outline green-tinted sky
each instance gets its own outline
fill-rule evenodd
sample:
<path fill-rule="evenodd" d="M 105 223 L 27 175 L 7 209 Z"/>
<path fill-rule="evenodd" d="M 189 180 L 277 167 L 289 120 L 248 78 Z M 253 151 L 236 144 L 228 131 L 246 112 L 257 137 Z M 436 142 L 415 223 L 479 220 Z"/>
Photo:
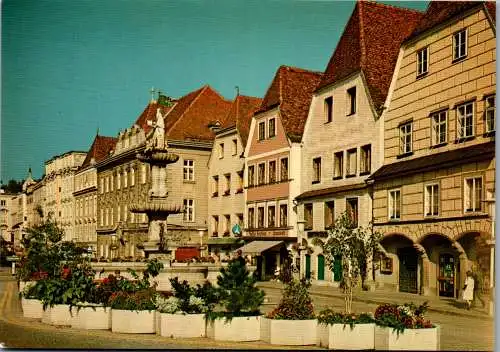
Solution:
<path fill-rule="evenodd" d="M 323 71 L 354 7 L 355 1 L 255 1 L 221 0 L 216 1 L 126 0 L 3 0 L 2 5 L 2 57 L 1 178 L 5 184 L 9 178 L 23 179 L 30 165 L 36 178 L 42 176 L 45 160 L 70 150 L 88 150 L 98 127 L 101 135 L 116 136 L 119 130 L 130 126 L 150 99 L 149 89 L 154 86 L 170 96 L 179 97 L 207 83 L 231 100 L 238 85 L 242 94 L 262 97 L 279 66 L 283 64 Z M 393 5 L 425 10 L 428 2 L 390 2 Z"/>

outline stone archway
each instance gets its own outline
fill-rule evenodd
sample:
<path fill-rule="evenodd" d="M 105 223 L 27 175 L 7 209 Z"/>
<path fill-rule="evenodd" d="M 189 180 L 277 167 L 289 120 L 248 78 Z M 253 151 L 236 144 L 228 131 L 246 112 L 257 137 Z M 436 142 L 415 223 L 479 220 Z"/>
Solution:
<path fill-rule="evenodd" d="M 464 252 L 466 257 L 466 264 L 463 270 L 465 276 L 466 270 L 471 270 L 474 274 L 476 282 L 477 288 L 481 287 L 481 289 L 489 289 L 492 278 L 492 274 L 494 263 L 494 259 L 491 255 L 492 242 L 490 241 L 491 235 L 485 232 L 469 231 L 459 235 L 456 242 L 460 245 Z"/>

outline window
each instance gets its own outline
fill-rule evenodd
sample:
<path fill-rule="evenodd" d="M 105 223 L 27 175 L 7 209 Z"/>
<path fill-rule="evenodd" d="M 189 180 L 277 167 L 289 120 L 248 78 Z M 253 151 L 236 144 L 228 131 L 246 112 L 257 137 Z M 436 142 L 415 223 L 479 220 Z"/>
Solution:
<path fill-rule="evenodd" d="M 236 216 L 238 220 L 238 225 L 243 226 L 243 214 L 241 213 L 237 213 Z"/>
<path fill-rule="evenodd" d="M 287 204 L 281 204 L 280 207 L 280 227 L 287 227 L 288 225 L 288 219 Z"/>
<path fill-rule="evenodd" d="M 321 181 L 321 159 L 320 157 L 318 158 L 314 158 L 313 161 L 313 180 L 312 182 L 313 184 L 322 182 Z"/>
<path fill-rule="evenodd" d="M 439 214 L 439 185 L 437 184 L 434 184 L 430 185 L 426 185 L 425 188 L 425 216 L 438 216 Z"/>
<path fill-rule="evenodd" d="M 219 219 L 217 215 L 214 215 L 212 218 L 212 222 L 213 226 L 212 229 L 213 234 L 212 235 L 213 237 L 217 237 L 218 235 Z"/>
<path fill-rule="evenodd" d="M 260 122 L 258 126 L 259 126 L 258 129 L 259 135 L 258 133 L 259 140 L 264 140 L 265 138 L 265 122 L 263 121 L 264 122 Z"/>
<path fill-rule="evenodd" d="M 230 216 L 231 215 L 227 214 L 225 215 L 224 216 L 225 221 L 224 224 L 224 236 L 229 236 L 230 232 Z"/>
<path fill-rule="evenodd" d="M 429 56 L 428 58 L 429 52 L 428 47 L 425 47 L 417 52 L 417 77 L 420 76 L 424 75 L 429 72 L 428 71 L 428 62 Z"/>
<path fill-rule="evenodd" d="M 458 138 L 465 138 L 470 137 L 474 135 L 473 122 L 473 102 L 472 102 L 457 106 L 457 112 L 458 134 Z"/>
<path fill-rule="evenodd" d="M 357 165 L 357 149 L 355 148 L 347 151 L 347 165 L 346 176 L 355 176 L 357 171 L 356 169 Z"/>
<path fill-rule="evenodd" d="M 339 152 L 336 152 L 334 155 L 334 178 L 342 178 L 343 176 L 343 151 Z"/>
<path fill-rule="evenodd" d="M 368 145 L 362 146 L 360 150 L 360 173 L 363 174 L 369 174 L 371 170 L 371 146 L 369 143 Z"/>
<path fill-rule="evenodd" d="M 274 161 L 269 161 L 269 183 L 273 183 L 276 182 L 276 161 L 272 160 Z"/>
<path fill-rule="evenodd" d="M 224 143 L 220 143 L 219 146 L 219 159 L 225 158 L 224 157 Z"/>
<path fill-rule="evenodd" d="M 276 120 L 275 118 L 271 118 L 270 120 L 269 118 L 268 131 L 268 137 L 271 138 L 275 136 L 276 136 Z"/>
<path fill-rule="evenodd" d="M 255 172 L 253 164 L 252 166 L 248 166 L 248 185 L 249 187 L 254 186 L 254 176 Z"/>
<path fill-rule="evenodd" d="M 389 191 L 389 208 L 388 206 L 389 214 L 389 219 L 392 220 L 397 220 L 401 219 L 401 191 L 399 190 L 391 190 L 393 191 Z"/>
<path fill-rule="evenodd" d="M 408 123 L 403 124 L 399 127 L 400 131 L 400 154 L 404 154 L 409 153 L 412 151 L 412 122 L 408 122 Z"/>
<path fill-rule="evenodd" d="M 262 185 L 265 184 L 265 163 L 262 163 L 258 165 L 258 185 Z"/>
<path fill-rule="evenodd" d="M 358 199 L 356 198 L 350 198 L 346 199 L 346 207 L 347 213 L 351 221 L 351 225 L 355 228 L 358 227 Z"/>
<path fill-rule="evenodd" d="M 326 123 L 332 122 L 333 118 L 333 97 L 326 97 L 324 103 L 325 117 Z"/>
<path fill-rule="evenodd" d="M 233 139 L 232 142 L 232 156 L 237 155 L 238 150 L 237 145 L 237 139 Z"/>
<path fill-rule="evenodd" d="M 218 195 L 219 183 L 219 177 L 217 176 L 213 176 L 212 196 L 215 197 L 219 196 Z"/>
<path fill-rule="evenodd" d="M 185 212 L 184 210 L 183 220 L 186 221 L 190 222 L 194 221 L 194 200 L 192 199 L 184 199 L 184 206 Z"/>
<path fill-rule="evenodd" d="M 347 110 L 348 114 L 346 115 L 351 115 L 356 113 L 356 87 L 353 87 L 347 90 L 347 103 L 348 105 Z"/>
<path fill-rule="evenodd" d="M 276 207 L 274 206 L 268 206 L 268 220 L 267 227 L 272 228 L 273 228 L 277 225 L 275 223 Z"/>
<path fill-rule="evenodd" d="M 335 217 L 335 212 L 334 201 L 324 202 L 324 225 L 325 229 L 328 228 L 332 227 L 334 225 Z"/>
<path fill-rule="evenodd" d="M 116 178 L 117 190 L 121 189 L 121 175 L 119 171 L 116 176 Z"/>
<path fill-rule="evenodd" d="M 194 161 L 192 160 L 184 160 L 183 175 L 183 180 L 186 181 L 194 181 Z"/>
<path fill-rule="evenodd" d="M 495 116 L 496 112 L 495 107 L 495 97 L 494 95 L 486 98 L 486 105 L 485 118 L 486 122 L 485 131 L 486 133 L 495 131 Z"/>
<path fill-rule="evenodd" d="M 465 201 L 465 212 L 476 212 L 482 210 L 482 177 L 475 177 L 473 178 L 469 178 L 465 179 L 465 193 L 464 197 Z"/>
<path fill-rule="evenodd" d="M 238 187 L 235 193 L 242 193 L 243 191 L 243 171 L 239 171 L 237 172 L 238 180 Z"/>
<path fill-rule="evenodd" d="M 264 226 L 264 207 L 258 207 L 258 212 L 257 217 L 258 215 L 257 222 L 257 227 L 259 228 L 263 228 Z"/>
<path fill-rule="evenodd" d="M 224 195 L 228 195 L 230 194 L 231 182 L 231 175 L 229 174 L 225 174 L 225 186 Z"/>
<path fill-rule="evenodd" d="M 443 111 L 432 114 L 432 122 L 431 120 L 432 127 L 431 131 L 432 137 L 431 135 L 433 145 L 439 145 L 445 143 L 447 140 L 447 111 Z"/>
<path fill-rule="evenodd" d="M 467 30 L 465 29 L 458 32 L 453 35 L 453 60 L 458 60 L 467 56 Z"/>
<path fill-rule="evenodd" d="M 280 160 L 280 177 L 281 181 L 287 181 L 288 179 L 288 158 L 284 158 Z"/>
<path fill-rule="evenodd" d="M 306 230 L 311 230 L 313 227 L 313 204 L 311 203 L 306 203 L 308 204 L 304 204 L 304 219 L 305 223 L 304 228 Z"/>
<path fill-rule="evenodd" d="M 249 208 L 248 211 L 248 228 L 254 228 L 255 224 L 255 209 L 253 208 Z"/>

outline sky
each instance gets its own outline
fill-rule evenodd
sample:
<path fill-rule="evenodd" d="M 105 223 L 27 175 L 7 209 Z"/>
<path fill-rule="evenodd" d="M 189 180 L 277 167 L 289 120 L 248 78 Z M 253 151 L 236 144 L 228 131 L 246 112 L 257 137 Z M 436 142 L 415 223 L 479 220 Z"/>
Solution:
<path fill-rule="evenodd" d="M 0 178 L 5 185 L 9 179 L 24 179 L 30 166 L 36 179 L 44 175 L 44 161 L 71 150 L 88 151 L 98 129 L 100 135 L 116 136 L 120 130 L 131 126 L 150 100 L 152 87 L 171 97 L 180 97 L 207 84 L 228 99 L 233 99 L 238 85 L 240 94 L 263 97 L 279 65 L 289 65 L 317 71 L 324 71 L 355 5 L 355 1 L 259 0 L 79 0 L 3 0 L 1 4 L 1 81 Z M 428 6 L 426 1 L 384 2 L 392 5 L 423 10 Z"/>

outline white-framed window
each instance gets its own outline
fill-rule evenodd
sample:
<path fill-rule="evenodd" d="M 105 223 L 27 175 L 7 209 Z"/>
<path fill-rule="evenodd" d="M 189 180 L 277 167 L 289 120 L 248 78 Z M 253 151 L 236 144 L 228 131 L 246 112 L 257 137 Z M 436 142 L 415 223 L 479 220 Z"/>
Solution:
<path fill-rule="evenodd" d="M 412 121 L 400 125 L 399 129 L 400 131 L 400 154 L 404 154 L 409 153 L 412 151 Z"/>
<path fill-rule="evenodd" d="M 467 56 L 467 29 L 464 29 L 460 31 L 453 34 L 453 60 L 457 60 L 463 58 Z"/>
<path fill-rule="evenodd" d="M 255 166 L 253 165 L 249 166 L 248 167 L 248 186 L 254 186 L 255 182 Z"/>
<path fill-rule="evenodd" d="M 265 184 L 265 173 L 266 165 L 265 163 L 262 163 L 258 164 L 258 185 L 262 185 Z"/>
<path fill-rule="evenodd" d="M 270 162 L 269 160 L 269 183 L 275 183 L 276 181 L 277 166 L 275 160 L 271 160 Z"/>
<path fill-rule="evenodd" d="M 417 77 L 425 74 L 428 73 L 429 59 L 429 49 L 430 48 L 426 47 L 417 52 Z"/>
<path fill-rule="evenodd" d="M 265 217 L 264 210 L 264 206 L 259 206 L 257 210 L 257 228 L 263 228 L 264 226 L 264 215 Z"/>
<path fill-rule="evenodd" d="M 185 211 L 183 215 L 183 220 L 189 222 L 193 222 L 194 220 L 194 200 L 192 199 L 184 199 L 184 207 Z"/>
<path fill-rule="evenodd" d="M 276 119 L 274 118 L 270 118 L 268 122 L 268 137 L 271 138 L 275 136 L 276 136 Z"/>
<path fill-rule="evenodd" d="M 320 183 L 321 181 L 321 157 L 319 157 L 313 159 L 313 178 L 312 183 Z"/>
<path fill-rule="evenodd" d="M 258 127 L 258 139 L 260 140 L 264 140 L 265 138 L 265 121 L 261 121 L 263 122 L 259 122 Z"/>
<path fill-rule="evenodd" d="M 440 185 L 436 184 L 425 185 L 425 200 L 424 204 L 425 208 L 424 215 L 427 216 L 438 216 L 439 214 L 439 186 Z"/>
<path fill-rule="evenodd" d="M 352 87 L 347 90 L 347 115 L 352 115 L 356 113 L 356 86 Z"/>
<path fill-rule="evenodd" d="M 194 181 L 194 160 L 184 160 L 183 173 L 183 177 L 184 181 Z"/>
<path fill-rule="evenodd" d="M 435 113 L 431 115 L 431 122 L 432 126 L 431 131 L 432 145 L 437 145 L 442 144 L 447 142 L 447 111 L 441 111 Z"/>
<path fill-rule="evenodd" d="M 334 178 L 342 178 L 343 176 L 343 172 L 344 168 L 343 161 L 344 152 L 342 151 L 334 153 Z"/>
<path fill-rule="evenodd" d="M 268 206 L 268 214 L 267 223 L 267 227 L 272 228 L 274 228 L 276 225 L 275 219 L 276 215 L 276 209 L 275 205 L 272 205 Z"/>
<path fill-rule="evenodd" d="M 352 176 L 356 175 L 357 171 L 357 148 L 354 148 L 347 151 L 347 166 L 346 175 L 348 176 Z"/>
<path fill-rule="evenodd" d="M 232 142 L 232 154 L 233 156 L 237 155 L 238 151 L 238 147 L 236 146 L 238 146 L 237 139 L 233 139 Z"/>
<path fill-rule="evenodd" d="M 390 190 L 389 193 L 389 201 L 388 212 L 389 220 L 397 220 L 401 219 L 401 191 L 402 190 L 399 189 L 395 190 Z"/>
<path fill-rule="evenodd" d="M 280 207 L 280 227 L 288 227 L 288 209 L 287 204 L 280 204 L 279 209 Z"/>
<path fill-rule="evenodd" d="M 280 180 L 283 181 L 287 181 L 288 179 L 288 158 L 283 158 L 281 159 L 280 160 Z"/>
<path fill-rule="evenodd" d="M 457 106 L 457 116 L 458 134 L 458 138 L 465 138 L 470 137 L 474 135 L 474 102 L 470 102 Z"/>
<path fill-rule="evenodd" d="M 324 104 L 325 122 L 327 123 L 332 122 L 333 118 L 333 97 L 331 96 L 326 98 L 325 97 Z"/>
<path fill-rule="evenodd" d="M 248 222 L 247 227 L 251 229 L 255 227 L 255 208 L 253 207 L 249 207 L 248 210 Z"/>
<path fill-rule="evenodd" d="M 225 158 L 224 157 L 224 143 L 220 143 L 219 146 L 219 159 Z"/>
<path fill-rule="evenodd" d="M 464 190 L 465 212 L 477 212 L 482 210 L 482 200 L 483 196 L 482 183 L 482 177 L 472 177 L 470 178 L 466 178 L 465 181 Z"/>
<path fill-rule="evenodd" d="M 485 101 L 486 105 L 485 112 L 485 131 L 486 133 L 495 131 L 495 117 L 496 113 L 495 104 L 495 95 L 490 96 L 486 97 Z"/>
<path fill-rule="evenodd" d="M 362 146 L 360 149 L 360 173 L 366 174 L 370 173 L 371 169 L 371 144 L 367 144 L 369 145 Z"/>

